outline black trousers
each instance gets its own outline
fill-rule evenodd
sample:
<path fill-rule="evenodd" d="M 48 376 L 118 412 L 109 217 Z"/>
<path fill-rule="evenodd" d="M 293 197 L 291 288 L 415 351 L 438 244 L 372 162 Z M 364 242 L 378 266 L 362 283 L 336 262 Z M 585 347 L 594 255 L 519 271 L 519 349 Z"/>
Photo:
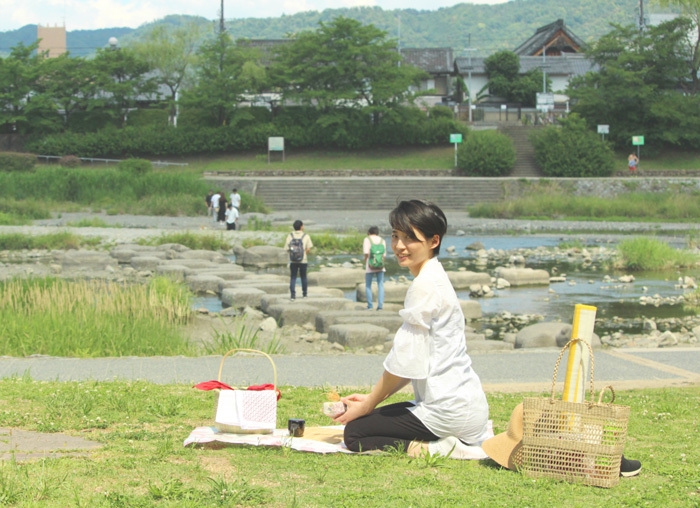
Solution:
<path fill-rule="evenodd" d="M 344 432 L 344 441 L 349 450 L 357 452 L 377 449 L 382 450 L 386 447 L 398 447 L 406 452 L 411 441 L 435 441 L 440 438 L 435 435 L 415 416 L 407 409 L 414 406 L 411 402 L 402 402 L 380 407 L 374 410 L 369 414 L 352 421 L 346 425 Z"/>
<path fill-rule="evenodd" d="M 291 298 L 295 298 L 296 294 L 296 286 L 297 272 L 301 278 L 302 292 L 303 296 L 306 297 L 307 296 L 308 286 L 307 271 L 308 263 L 302 263 L 290 262 L 290 290 Z"/>

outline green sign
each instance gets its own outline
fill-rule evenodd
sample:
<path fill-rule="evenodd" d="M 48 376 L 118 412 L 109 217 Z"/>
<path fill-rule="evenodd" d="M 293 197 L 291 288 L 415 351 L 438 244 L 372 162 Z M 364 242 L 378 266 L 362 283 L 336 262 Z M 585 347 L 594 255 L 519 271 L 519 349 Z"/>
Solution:
<path fill-rule="evenodd" d="M 632 145 L 637 146 L 644 145 L 644 136 L 633 136 L 632 139 Z"/>
<path fill-rule="evenodd" d="M 462 134 L 450 134 L 450 143 L 462 143 Z"/>

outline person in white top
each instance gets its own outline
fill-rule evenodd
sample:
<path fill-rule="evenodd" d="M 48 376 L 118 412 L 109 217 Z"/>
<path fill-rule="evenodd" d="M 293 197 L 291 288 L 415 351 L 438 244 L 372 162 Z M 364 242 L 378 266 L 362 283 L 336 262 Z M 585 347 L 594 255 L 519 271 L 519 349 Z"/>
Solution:
<path fill-rule="evenodd" d="M 409 288 L 400 314 L 404 322 L 395 335 L 393 347 L 384 362 L 384 373 L 369 394 L 353 394 L 341 399 L 347 406 L 347 411 L 333 420 L 345 425 L 344 436 L 345 445 L 352 451 L 364 451 L 391 447 L 403 449 L 411 456 L 418 456 L 426 450 L 432 454 L 461 459 L 487 457 L 479 445 L 491 435 L 488 425 L 489 408 L 480 380 L 471 367 L 471 360 L 466 351 L 463 314 L 457 296 L 437 256 L 448 225 L 444 213 L 434 204 L 421 200 L 401 201 L 388 217 L 393 231 L 391 246 L 400 266 L 408 268 L 414 279 Z M 376 406 L 411 382 L 416 401 Z"/>
<path fill-rule="evenodd" d="M 366 268 L 365 277 L 365 293 L 368 311 L 373 309 L 372 280 L 376 276 L 377 284 L 377 311 L 382 310 L 384 302 L 384 273 L 385 271 L 384 262 L 386 255 L 386 243 L 384 239 L 379 236 L 379 230 L 377 226 L 371 226 L 368 231 L 368 235 L 363 242 L 363 251 Z M 376 255 L 371 258 L 372 250 L 372 245 L 380 247 Z"/>
<path fill-rule="evenodd" d="M 230 196 L 230 202 L 236 210 L 239 210 L 240 208 L 241 201 L 241 197 L 238 193 L 236 188 L 233 188 L 231 193 Z"/>
<path fill-rule="evenodd" d="M 214 222 L 218 222 L 218 215 L 221 195 L 219 192 L 215 192 L 212 196 L 211 198 L 212 212 Z"/>

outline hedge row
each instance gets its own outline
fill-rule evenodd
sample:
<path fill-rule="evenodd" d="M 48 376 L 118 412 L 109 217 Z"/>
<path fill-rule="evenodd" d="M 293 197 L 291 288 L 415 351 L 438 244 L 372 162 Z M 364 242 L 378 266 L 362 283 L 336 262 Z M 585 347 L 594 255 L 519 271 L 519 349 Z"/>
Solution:
<path fill-rule="evenodd" d="M 61 155 L 70 154 L 82 157 L 129 158 L 137 157 L 180 156 L 217 153 L 226 153 L 256 150 L 266 151 L 269 137 L 280 136 L 285 138 L 285 146 L 289 148 L 321 148 L 360 149 L 381 146 L 398 146 L 447 144 L 451 133 L 460 132 L 466 133 L 466 128 L 457 122 L 439 116 L 431 117 L 415 108 L 404 108 L 383 117 L 375 126 L 370 115 L 354 111 L 322 116 L 279 115 L 271 122 L 261 122 L 255 119 L 227 127 L 189 129 L 169 127 L 127 127 L 123 129 L 112 129 L 91 133 L 68 133 L 51 135 L 28 142 L 25 148 L 41 155 Z"/>

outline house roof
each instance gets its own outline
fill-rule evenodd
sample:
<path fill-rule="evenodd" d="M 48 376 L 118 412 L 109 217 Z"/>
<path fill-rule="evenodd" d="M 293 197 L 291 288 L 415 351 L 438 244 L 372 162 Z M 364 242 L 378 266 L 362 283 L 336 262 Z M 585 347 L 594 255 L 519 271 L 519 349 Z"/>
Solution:
<path fill-rule="evenodd" d="M 554 22 L 539 28 L 532 37 L 529 38 L 514 50 L 515 53 L 522 56 L 532 56 L 541 55 L 543 47 L 546 47 L 547 54 L 558 55 L 566 53 L 579 53 L 584 45 L 584 42 L 566 27 L 562 18 Z"/>
<path fill-rule="evenodd" d="M 412 65 L 432 74 L 453 73 L 454 64 L 452 48 L 401 48 L 399 52 L 405 63 Z"/>
<path fill-rule="evenodd" d="M 575 55 L 567 54 L 562 56 L 552 57 L 545 57 L 544 61 L 541 56 L 520 56 L 520 73 L 525 73 L 536 68 L 541 68 L 544 64 L 546 73 L 550 75 L 562 75 L 571 77 L 576 76 L 583 75 L 589 71 L 597 69 L 595 64 L 583 55 Z M 471 70 L 472 74 L 481 75 L 486 74 L 484 62 L 485 58 L 481 57 L 471 57 Z M 455 69 L 458 74 L 465 76 L 469 73 L 469 58 L 465 57 L 459 57 L 455 59 Z"/>

